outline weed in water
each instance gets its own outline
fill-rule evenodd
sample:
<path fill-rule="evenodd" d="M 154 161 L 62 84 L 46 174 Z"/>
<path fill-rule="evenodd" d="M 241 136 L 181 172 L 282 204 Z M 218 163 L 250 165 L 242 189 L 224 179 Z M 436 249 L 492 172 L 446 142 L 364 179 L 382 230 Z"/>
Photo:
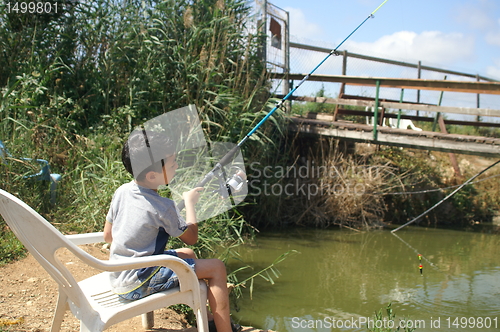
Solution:
<path fill-rule="evenodd" d="M 399 331 L 412 332 L 417 329 L 409 325 L 413 325 L 412 321 L 401 319 L 397 320 L 392 308 L 392 304 L 390 302 L 385 309 L 381 309 L 375 313 L 373 322 L 372 320 L 368 326 L 368 330 L 372 332 L 393 332 Z M 383 315 L 385 311 L 385 316 Z"/>

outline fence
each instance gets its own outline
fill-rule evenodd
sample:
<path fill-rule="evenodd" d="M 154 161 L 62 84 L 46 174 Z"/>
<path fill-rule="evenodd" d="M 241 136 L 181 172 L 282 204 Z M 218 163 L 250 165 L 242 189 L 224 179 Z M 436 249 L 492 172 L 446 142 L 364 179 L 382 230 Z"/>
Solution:
<path fill-rule="evenodd" d="M 354 53 L 347 51 L 342 51 L 338 57 L 333 57 L 317 70 L 316 74 L 331 75 L 342 75 L 366 77 L 409 78 L 433 80 L 441 80 L 479 82 L 499 82 L 493 79 L 479 75 L 461 72 L 424 65 L 421 61 L 417 63 L 412 63 L 368 56 Z M 401 100 L 405 102 L 418 103 L 434 105 L 438 104 L 450 107 L 458 107 L 492 109 L 498 109 L 500 104 L 500 96 L 494 95 L 445 91 L 447 92 L 412 89 L 403 91 L 405 95 L 401 96 L 401 89 L 382 87 L 378 91 L 380 99 L 393 100 Z M 307 73 L 315 64 L 319 63 L 330 50 L 325 48 L 290 42 L 290 73 Z M 348 85 L 343 88 L 341 83 L 328 83 L 325 89 L 330 97 L 337 97 L 342 88 L 345 94 L 362 97 L 374 98 L 377 91 L 375 87 L 367 86 L 358 86 Z M 324 83 L 311 83 L 299 92 L 302 95 L 314 95 Z M 477 116 L 460 114 L 458 119 L 472 121 L 478 121 Z M 491 122 L 495 119 L 486 119 Z"/>

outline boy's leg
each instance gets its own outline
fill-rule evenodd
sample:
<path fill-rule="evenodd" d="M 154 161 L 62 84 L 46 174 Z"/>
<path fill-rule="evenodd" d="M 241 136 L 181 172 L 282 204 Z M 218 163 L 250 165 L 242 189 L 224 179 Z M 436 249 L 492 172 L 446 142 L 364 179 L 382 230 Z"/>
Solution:
<path fill-rule="evenodd" d="M 226 268 L 223 262 L 217 259 L 195 259 L 195 271 L 199 279 L 206 279 L 208 282 L 208 298 L 212 313 L 214 317 L 214 321 L 218 332 L 232 332 L 230 318 L 230 309 L 227 285 L 227 279 Z"/>
<path fill-rule="evenodd" d="M 192 249 L 188 248 L 178 248 L 180 249 L 175 249 L 179 258 L 184 259 L 195 259 L 197 258 L 196 255 Z"/>
<path fill-rule="evenodd" d="M 175 250 L 179 258 L 186 259 L 195 259 L 197 258 L 196 255 L 192 249 L 188 248 L 180 248 Z M 210 310 L 207 310 L 207 317 L 209 321 L 213 321 L 215 319 L 214 318 Z"/>

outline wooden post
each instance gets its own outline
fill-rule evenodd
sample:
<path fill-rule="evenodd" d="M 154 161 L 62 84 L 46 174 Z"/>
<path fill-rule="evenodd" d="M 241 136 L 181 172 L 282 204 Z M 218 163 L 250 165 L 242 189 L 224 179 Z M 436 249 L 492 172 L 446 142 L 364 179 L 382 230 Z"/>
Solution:
<path fill-rule="evenodd" d="M 142 324 L 144 329 L 152 329 L 154 325 L 154 312 L 153 311 L 143 314 L 142 315 Z"/>
<path fill-rule="evenodd" d="M 441 114 L 440 112 L 437 112 L 436 116 L 433 123 L 432 130 L 433 131 L 435 131 L 437 123 Z M 441 106 L 442 102 L 442 98 L 443 98 L 444 91 L 441 91 L 438 103 L 438 104 L 436 105 Z M 444 78 L 445 81 L 447 79 L 447 75 L 445 75 Z"/>
<path fill-rule="evenodd" d="M 373 140 L 377 142 L 378 136 L 377 130 L 378 116 L 379 96 L 380 85 L 380 81 L 378 79 L 376 82 L 376 86 L 375 105 L 374 109 L 373 128 Z"/>
<path fill-rule="evenodd" d="M 290 73 L 290 36 L 289 31 L 290 27 L 289 22 L 289 12 L 286 12 L 285 31 L 284 42 L 285 40 L 284 54 L 285 72 L 288 76 Z M 293 87 L 293 82 L 287 78 L 284 81 L 284 93 L 285 95 L 289 93 Z M 292 112 L 292 101 L 288 99 L 285 105 L 286 113 L 291 114 Z"/>
<path fill-rule="evenodd" d="M 402 110 L 400 108 L 398 112 L 397 123 L 397 128 L 399 128 L 400 127 L 400 123 Z M 403 101 L 404 93 L 404 89 L 405 88 L 401 89 L 400 99 L 400 103 L 404 102 Z"/>
<path fill-rule="evenodd" d="M 385 111 L 386 109 L 382 107 L 381 106 L 380 117 L 378 123 L 380 126 L 384 126 L 385 118 Z"/>
<path fill-rule="evenodd" d="M 421 61 L 418 61 L 418 65 L 417 70 L 418 71 L 417 78 L 420 79 L 421 77 Z M 417 90 L 417 103 L 420 103 L 420 90 Z M 416 115 L 419 116 L 419 112 L 418 109 Z"/>
<path fill-rule="evenodd" d="M 476 97 L 476 107 L 479 108 L 480 108 L 480 94 L 478 93 Z M 480 78 L 478 74 L 476 74 L 476 81 L 479 82 L 480 80 Z M 478 115 L 476 119 L 478 122 L 481 121 L 481 117 Z"/>
<path fill-rule="evenodd" d="M 348 54 L 346 50 L 344 50 L 343 53 L 343 58 L 342 71 L 342 75 L 346 75 L 347 64 L 347 60 Z"/>
<path fill-rule="evenodd" d="M 337 121 L 337 117 L 339 109 L 339 104 L 337 103 L 335 107 L 334 113 L 333 116 L 333 121 Z M 343 91 L 342 87 L 341 87 L 338 97 L 339 98 L 343 98 Z M 344 86 L 346 85 L 342 83 L 342 86 Z"/>
<path fill-rule="evenodd" d="M 347 64 L 347 60 L 348 54 L 346 50 L 344 50 L 342 54 L 343 54 L 342 73 L 342 75 L 346 76 Z M 342 98 L 342 97 L 345 93 L 345 83 L 341 83 L 341 85 L 339 93 L 338 98 Z M 339 108 L 339 106 L 337 103 L 334 112 L 333 121 L 337 121 L 337 117 Z"/>

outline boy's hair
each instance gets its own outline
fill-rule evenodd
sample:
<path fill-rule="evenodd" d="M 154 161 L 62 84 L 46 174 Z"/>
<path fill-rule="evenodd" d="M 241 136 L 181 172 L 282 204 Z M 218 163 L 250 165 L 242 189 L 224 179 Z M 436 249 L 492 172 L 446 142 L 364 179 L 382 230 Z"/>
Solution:
<path fill-rule="evenodd" d="M 158 173 L 162 173 L 162 167 L 165 161 L 165 157 L 174 154 L 175 150 L 171 140 L 167 136 L 160 133 L 149 131 L 142 129 L 137 129 L 130 134 L 128 139 L 125 143 L 122 150 L 122 162 L 126 170 L 137 180 L 141 181 L 145 179 L 145 176 L 148 172 L 153 171 Z"/>

